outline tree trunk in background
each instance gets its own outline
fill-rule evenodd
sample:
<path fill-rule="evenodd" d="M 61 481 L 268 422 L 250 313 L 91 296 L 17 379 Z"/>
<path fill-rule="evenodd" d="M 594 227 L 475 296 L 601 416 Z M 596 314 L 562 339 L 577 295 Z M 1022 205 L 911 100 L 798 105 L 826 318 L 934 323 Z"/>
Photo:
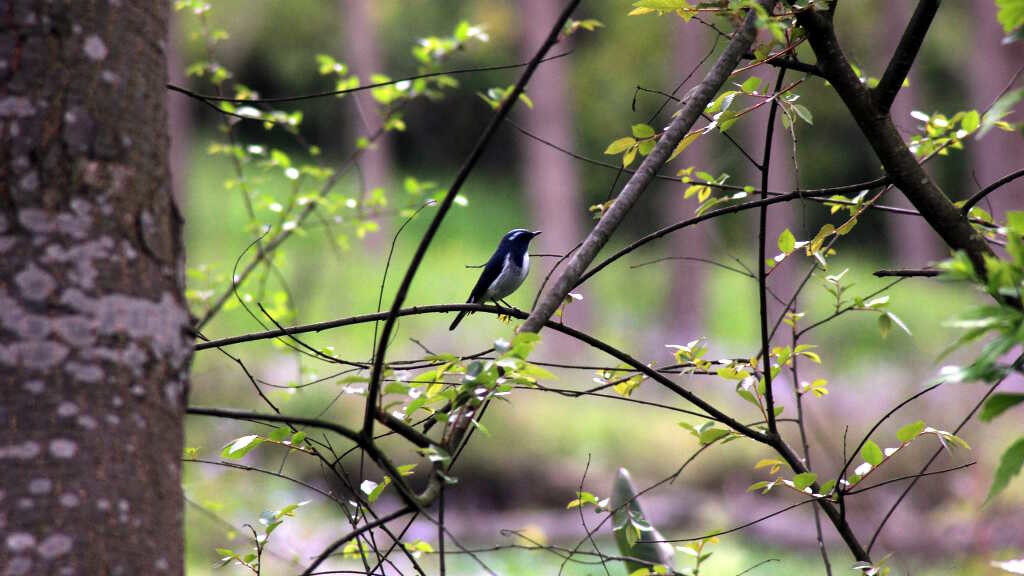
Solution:
<path fill-rule="evenodd" d="M 988 106 L 1000 93 L 1021 65 L 1023 51 L 1020 42 L 1001 46 L 1001 40 L 1005 35 L 996 18 L 997 10 L 993 2 L 979 1 L 970 3 L 974 26 L 973 52 L 968 68 L 969 72 L 971 102 L 969 106 L 981 110 Z M 971 141 L 967 147 L 975 177 L 982 188 L 1013 170 L 1020 168 L 1024 150 L 1020 134 L 993 129 L 980 141 Z M 1024 205 L 1024 179 L 1018 179 L 993 193 L 980 203 L 980 207 L 987 210 L 991 207 L 997 214 L 1004 214 L 1006 210 L 1019 209 Z M 979 189 L 972 178 L 965 183 L 965 187 L 955 198 L 966 198 Z M 1015 117 L 1019 121 L 1020 105 Z M 1000 216 L 996 216 L 998 222 L 1004 219 Z"/>
<path fill-rule="evenodd" d="M 884 216 L 889 246 L 889 255 L 894 267 L 918 268 L 945 257 L 947 251 L 937 233 L 921 218 L 890 214 Z M 931 108 L 924 100 L 917 68 L 911 69 L 908 79 L 910 84 L 900 90 L 891 107 L 891 115 L 895 124 L 907 140 L 919 122 L 910 117 L 911 110 L 919 109 L 931 114 Z M 875 41 L 881 52 L 874 57 L 879 75 L 899 44 L 900 36 L 887 27 L 874 27 L 879 36 Z M 895 26 L 902 26 L 909 21 L 915 6 L 909 3 L 888 1 L 882 3 L 883 18 Z M 883 203 L 908 208 L 913 208 L 900 191 L 893 191 L 885 196 Z"/>
<path fill-rule="evenodd" d="M 183 254 L 180 217 L 174 207 L 168 170 L 165 102 L 168 2 L 127 2 L 6 0 L 0 39 L 0 179 L 0 431 L 0 502 L 0 574 L 89 575 L 182 574 L 183 544 L 180 463 L 187 378 L 191 356 L 190 319 L 183 297 Z"/>
<path fill-rule="evenodd" d="M 534 227 L 545 232 L 534 245 L 535 252 L 565 254 L 584 238 L 582 220 L 587 217 L 579 188 L 576 161 L 560 152 L 526 137 L 521 137 L 523 178 Z M 568 57 L 543 63 L 536 71 L 526 91 L 534 106 L 532 110 L 520 107 L 520 120 L 526 129 L 550 141 L 572 148 L 574 140 L 574 120 L 568 89 L 571 74 Z M 520 50 L 523 60 L 529 60 L 547 35 L 550 23 L 556 20 L 562 8 L 561 3 L 548 0 L 520 0 L 522 36 Z M 587 300 L 573 304 L 567 308 L 566 321 L 577 328 L 586 326 Z M 546 272 L 555 260 L 547 258 L 534 260 L 535 270 Z"/>
<path fill-rule="evenodd" d="M 709 269 L 706 263 L 687 261 L 672 261 L 663 265 L 671 267 L 671 289 L 665 293 L 667 300 L 660 306 L 669 313 L 659 335 L 661 342 L 686 342 L 705 334 L 703 311 L 706 305 L 704 299 Z M 690 73 L 709 49 L 713 40 L 704 26 L 675 22 L 674 55 L 668 80 L 673 87 Z M 714 233 L 716 223 L 710 222 L 668 237 L 668 256 L 682 256 L 714 258 L 709 240 Z M 657 183 L 662 189 L 659 194 L 664 219 L 656 224 L 664 226 L 692 217 L 697 204 L 695 199 L 683 200 L 684 186 L 680 183 Z M 702 138 L 686 149 L 673 165 L 675 170 L 694 165 L 699 170 L 713 170 L 711 149 L 713 145 L 712 138 Z M 677 94 L 683 94 L 694 83 L 702 79 L 704 71 L 700 71 Z M 679 106 L 670 105 L 666 110 L 673 111 Z"/>
<path fill-rule="evenodd" d="M 383 65 L 371 15 L 374 4 L 365 0 L 340 0 L 340 10 L 343 21 L 343 47 L 344 59 L 363 84 L 368 84 L 371 74 L 383 72 Z M 387 137 L 380 139 L 375 149 L 366 151 L 359 163 L 365 194 L 378 187 L 391 191 L 392 159 Z M 352 130 L 343 136 L 350 139 L 356 138 L 358 134 L 372 134 L 380 128 L 382 120 L 377 111 L 377 106 L 370 92 L 359 92 L 351 96 L 356 108 L 353 112 Z M 379 239 L 385 237 L 386 226 L 380 221 L 382 232 L 373 237 Z M 378 241 L 372 243 L 377 246 Z"/>

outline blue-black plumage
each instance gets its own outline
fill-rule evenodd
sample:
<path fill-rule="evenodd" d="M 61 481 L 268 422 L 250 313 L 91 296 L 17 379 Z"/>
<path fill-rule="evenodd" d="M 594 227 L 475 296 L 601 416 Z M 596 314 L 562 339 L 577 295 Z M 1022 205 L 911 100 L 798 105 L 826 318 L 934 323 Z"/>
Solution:
<path fill-rule="evenodd" d="M 513 229 L 503 236 L 496 250 L 484 267 L 466 303 L 481 303 L 500 300 L 513 293 L 525 281 L 529 268 L 529 258 L 528 249 L 530 241 L 542 232 L 522 229 Z M 459 313 L 450 326 L 449 330 L 454 330 L 468 312 L 464 311 Z"/>

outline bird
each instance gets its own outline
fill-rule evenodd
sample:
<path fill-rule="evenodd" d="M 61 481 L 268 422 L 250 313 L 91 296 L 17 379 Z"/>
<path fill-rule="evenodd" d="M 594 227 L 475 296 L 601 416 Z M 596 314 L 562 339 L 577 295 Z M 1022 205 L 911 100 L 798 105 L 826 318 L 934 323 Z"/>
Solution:
<path fill-rule="evenodd" d="M 542 231 L 529 231 L 525 229 L 512 229 L 503 236 L 495 252 L 484 266 L 480 276 L 470 294 L 467 303 L 483 303 L 489 301 L 498 302 L 511 294 L 521 286 L 529 271 L 529 261 L 528 246 L 532 239 L 539 235 Z M 460 311 L 448 329 L 453 331 L 469 311 Z"/>

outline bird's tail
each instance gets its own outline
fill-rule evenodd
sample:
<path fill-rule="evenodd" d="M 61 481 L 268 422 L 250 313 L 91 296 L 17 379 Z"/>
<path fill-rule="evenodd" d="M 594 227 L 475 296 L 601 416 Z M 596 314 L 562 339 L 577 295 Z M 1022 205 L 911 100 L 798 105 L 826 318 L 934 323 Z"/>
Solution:
<path fill-rule="evenodd" d="M 459 313 L 451 324 L 449 328 L 450 331 L 453 331 L 462 320 L 470 311 L 461 311 Z"/>

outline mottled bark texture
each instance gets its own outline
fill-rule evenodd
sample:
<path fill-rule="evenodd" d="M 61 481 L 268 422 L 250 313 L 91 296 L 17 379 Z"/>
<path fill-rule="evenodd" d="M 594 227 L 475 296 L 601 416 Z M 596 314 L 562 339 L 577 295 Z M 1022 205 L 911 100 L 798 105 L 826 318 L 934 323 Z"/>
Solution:
<path fill-rule="evenodd" d="M 97 0 L 1 0 L 0 11 L 0 431 L 0 574 L 92 575 L 182 574 L 182 505 L 179 464 L 187 375 L 190 359 L 189 317 L 183 297 L 181 219 L 173 203 L 168 171 L 165 105 L 165 36 L 169 13 L 168 2 Z"/>

